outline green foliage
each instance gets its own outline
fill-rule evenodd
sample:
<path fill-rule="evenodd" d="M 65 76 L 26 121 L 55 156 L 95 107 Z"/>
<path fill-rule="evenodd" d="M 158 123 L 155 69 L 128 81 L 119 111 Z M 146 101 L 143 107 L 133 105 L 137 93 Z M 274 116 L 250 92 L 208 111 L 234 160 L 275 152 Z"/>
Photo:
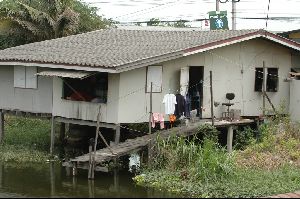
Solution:
<path fill-rule="evenodd" d="M 25 163 L 32 162 L 43 162 L 47 161 L 50 157 L 49 154 L 43 151 L 40 151 L 32 149 L 28 147 L 19 146 L 13 145 L 1 145 L 0 148 L 0 161 L 5 162 L 15 162 L 20 163 L 27 162 Z"/>
<path fill-rule="evenodd" d="M 80 13 L 79 18 L 79 25 L 77 33 L 82 33 L 91 31 L 95 30 L 104 29 L 109 27 L 112 26 L 118 22 L 108 19 L 104 18 L 96 13 L 100 10 L 96 7 L 93 7 L 84 2 L 80 0 L 76 1 L 77 0 L 73 1 L 73 9 L 78 13 Z"/>
<path fill-rule="evenodd" d="M 45 119 L 36 119 L 19 117 L 7 116 L 5 118 L 5 135 L 3 143 L 0 146 L 0 161 L 17 162 L 43 162 L 49 159 L 49 155 L 47 152 L 50 147 L 50 121 Z"/>
<path fill-rule="evenodd" d="M 180 171 L 182 175 L 182 178 L 192 179 L 194 180 L 205 181 L 209 179 L 215 179 L 219 177 L 228 175 L 232 171 L 233 167 L 233 157 L 229 154 L 226 153 L 224 149 L 220 149 L 214 142 L 208 139 L 204 140 L 203 145 L 199 145 L 195 143 L 195 140 L 187 141 L 183 138 L 170 137 L 168 140 L 163 140 L 157 143 L 157 154 L 154 159 L 153 168 L 159 169 L 163 169 L 167 168 L 173 171 Z"/>
<path fill-rule="evenodd" d="M 10 37 L 7 41 L 0 38 L 0 48 L 10 47 L 27 43 L 39 41 L 61 37 L 90 31 L 109 27 L 113 24 L 112 20 L 103 18 L 97 15 L 97 8 L 88 5 L 78 0 L 56 0 L 52 1 L 44 0 L 21 0 L 17 1 L 9 0 L 4 0 L 0 2 L 0 30 L 2 33 L 2 37 L 6 38 Z"/>
<path fill-rule="evenodd" d="M 234 139 L 235 143 L 234 148 L 238 150 L 242 150 L 246 149 L 246 147 L 254 143 L 255 141 L 254 134 L 255 136 L 255 131 L 249 127 L 247 127 L 242 130 L 237 130 L 235 140 Z"/>
<path fill-rule="evenodd" d="M 159 18 L 152 18 L 148 21 L 150 22 L 147 22 L 147 26 L 159 26 L 161 23 Z"/>
<path fill-rule="evenodd" d="M 177 21 L 171 22 L 164 22 L 162 21 L 158 18 L 152 18 L 147 22 L 147 26 L 156 26 L 173 27 L 182 28 L 186 27 L 190 27 L 190 25 L 186 25 L 186 21 L 185 20 L 181 20 L 181 19 Z M 142 24 L 140 23 L 135 24 L 139 26 Z"/>
<path fill-rule="evenodd" d="M 145 132 L 145 133 L 149 131 L 149 124 L 147 123 L 131 123 L 133 124 L 128 124 L 128 128 L 136 130 L 141 132 Z"/>
<path fill-rule="evenodd" d="M 173 140 L 163 141 L 158 146 L 159 152 L 155 162 L 157 166 L 153 169 L 144 171 L 144 173 L 134 179 L 139 185 L 148 186 L 163 189 L 190 197 L 256 197 L 267 196 L 296 191 L 300 189 L 300 124 L 291 122 L 289 116 L 278 109 L 277 114 L 267 118 L 264 124 L 260 125 L 259 129 L 260 133 L 260 138 L 257 142 L 253 138 L 254 132 L 251 128 L 246 128 L 241 132 L 237 132 L 237 144 L 235 148 L 246 149 L 242 151 L 234 151 L 231 156 L 221 149 L 216 146 L 211 140 L 215 140 L 216 136 L 211 139 L 211 134 L 201 129 L 202 137 L 206 137 L 201 145 L 195 145 L 194 140 L 190 141 L 186 141 L 173 138 Z M 202 128 L 206 129 L 212 128 L 207 126 Z"/>
<path fill-rule="evenodd" d="M 205 125 L 200 125 L 197 130 L 198 132 L 197 134 L 201 140 L 205 140 L 207 139 L 217 143 L 218 141 L 218 136 L 220 132 L 213 126 L 209 124 L 203 124 Z"/>
<path fill-rule="evenodd" d="M 236 169 L 234 173 L 225 177 L 216 179 L 209 179 L 205 182 L 197 180 L 185 179 L 182 178 L 182 172 L 178 171 L 172 171 L 167 169 L 147 171 L 143 174 L 135 177 L 134 180 L 138 185 L 152 187 L 180 194 L 180 196 L 206 198 L 243 198 L 264 197 L 284 193 L 294 192 L 300 189 L 300 169 L 290 166 L 284 166 L 275 170 L 269 171 L 253 169 Z"/>
<path fill-rule="evenodd" d="M 49 120 L 45 119 L 36 119 L 20 117 L 6 117 L 5 133 L 4 144 L 7 145 L 13 145 L 19 147 L 24 147 L 32 149 L 35 149 L 43 151 L 47 151 L 50 147 L 50 139 L 51 125 Z"/>

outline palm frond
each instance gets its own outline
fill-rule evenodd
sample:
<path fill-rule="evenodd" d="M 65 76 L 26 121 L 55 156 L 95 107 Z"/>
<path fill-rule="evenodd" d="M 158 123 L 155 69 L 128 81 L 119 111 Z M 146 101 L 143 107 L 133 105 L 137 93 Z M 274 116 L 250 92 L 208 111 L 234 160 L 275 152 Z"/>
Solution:
<path fill-rule="evenodd" d="M 38 23 L 42 23 L 46 22 L 47 23 L 52 27 L 54 27 L 55 23 L 55 22 L 51 17 L 50 15 L 45 12 L 39 10 L 23 3 L 19 3 L 19 5 L 25 9 L 27 11 L 28 15 L 32 21 L 34 21 Z"/>

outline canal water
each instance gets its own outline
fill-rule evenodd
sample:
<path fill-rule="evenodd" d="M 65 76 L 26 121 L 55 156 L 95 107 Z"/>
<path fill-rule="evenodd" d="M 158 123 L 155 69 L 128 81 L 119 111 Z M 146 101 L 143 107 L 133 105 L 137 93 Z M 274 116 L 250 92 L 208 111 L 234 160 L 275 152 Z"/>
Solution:
<path fill-rule="evenodd" d="M 81 197 L 89 198 L 100 197 L 133 197 L 138 198 L 167 197 L 179 197 L 167 192 L 150 189 L 135 185 L 132 179 L 134 175 L 126 170 L 120 171 L 116 171 L 108 173 L 96 172 L 94 181 L 89 181 L 87 178 L 87 171 L 82 170 L 78 170 L 78 174 L 75 178 L 59 163 L 27 164 L 0 163 L 0 197 L 7 197 L 11 198 L 18 197 L 72 197 L 76 198 Z"/>

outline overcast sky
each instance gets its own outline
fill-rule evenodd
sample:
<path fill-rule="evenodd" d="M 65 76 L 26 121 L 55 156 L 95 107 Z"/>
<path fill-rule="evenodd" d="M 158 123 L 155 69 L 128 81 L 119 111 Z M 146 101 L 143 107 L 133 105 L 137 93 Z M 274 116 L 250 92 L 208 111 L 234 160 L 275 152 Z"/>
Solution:
<path fill-rule="evenodd" d="M 91 3 L 91 5 L 100 8 L 99 14 L 107 18 L 111 18 L 118 21 L 123 22 L 146 21 L 154 17 L 163 20 L 177 20 L 181 19 L 188 20 L 192 20 L 208 18 L 208 12 L 216 10 L 216 0 L 83 0 L 84 2 Z M 257 29 L 266 27 L 266 20 L 240 19 L 247 17 L 267 17 L 268 12 L 270 17 L 282 17 L 285 19 L 277 20 L 268 19 L 268 30 L 277 31 L 285 31 L 297 29 L 300 29 L 300 0 L 270 0 L 270 10 L 268 11 L 268 4 L 269 0 L 240 0 L 240 2 L 236 3 L 237 21 L 237 29 L 248 29 L 252 28 Z M 232 5 L 231 0 L 227 3 L 220 3 L 220 11 L 227 11 L 230 29 L 231 27 L 231 21 Z M 195 22 L 190 25 L 197 27 L 201 27 L 204 29 L 208 29 L 204 22 Z M 288 16 L 291 19 L 287 19 Z"/>

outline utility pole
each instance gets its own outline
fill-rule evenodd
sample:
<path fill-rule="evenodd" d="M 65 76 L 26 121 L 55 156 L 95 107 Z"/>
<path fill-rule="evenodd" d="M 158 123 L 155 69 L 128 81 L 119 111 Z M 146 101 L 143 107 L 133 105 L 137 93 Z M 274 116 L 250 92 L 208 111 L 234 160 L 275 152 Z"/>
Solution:
<path fill-rule="evenodd" d="M 236 30 L 236 1 L 232 0 L 232 30 Z"/>
<path fill-rule="evenodd" d="M 231 0 L 232 4 L 232 30 L 236 30 L 236 3 L 241 1 L 239 0 Z M 226 3 L 230 1 L 228 0 L 216 0 L 217 2 L 216 1 L 216 9 L 218 9 L 218 5 L 217 4 L 219 4 L 219 2 L 222 3 Z"/>
<path fill-rule="evenodd" d="M 219 2 L 220 4 L 219 0 L 216 0 L 216 10 L 217 12 L 220 11 L 219 8 Z"/>

